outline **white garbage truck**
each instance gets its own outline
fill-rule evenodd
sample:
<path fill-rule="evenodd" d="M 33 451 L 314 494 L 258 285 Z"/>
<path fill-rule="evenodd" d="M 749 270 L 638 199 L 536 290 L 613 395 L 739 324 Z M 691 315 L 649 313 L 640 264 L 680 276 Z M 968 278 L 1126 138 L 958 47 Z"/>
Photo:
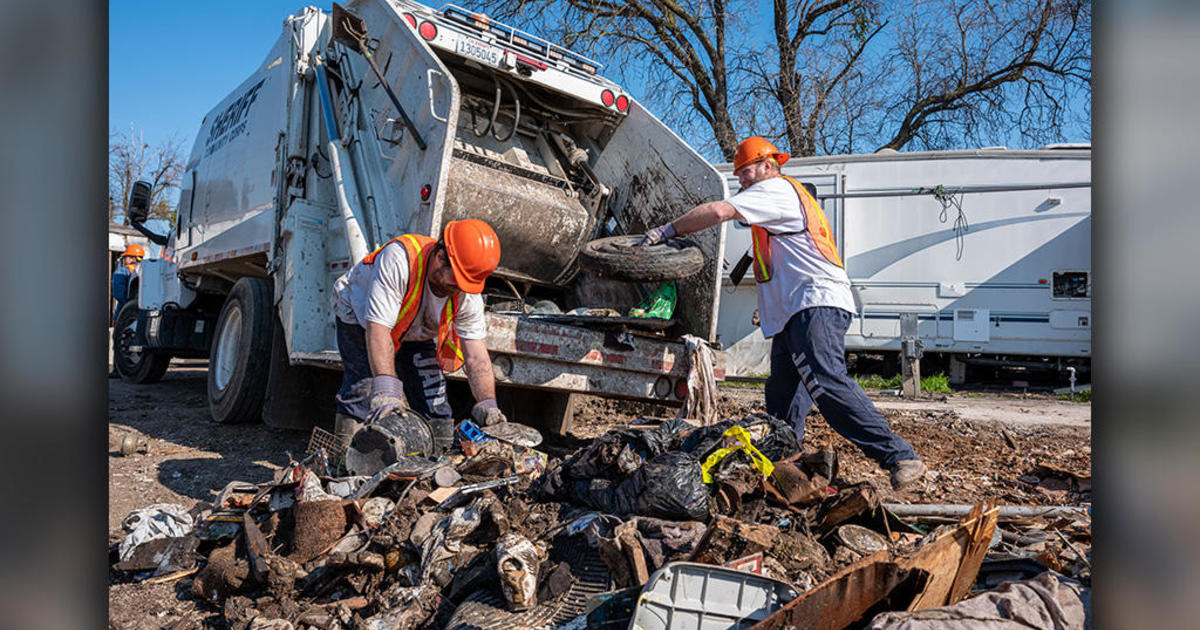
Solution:
<path fill-rule="evenodd" d="M 657 282 L 623 282 L 578 262 L 583 245 L 600 237 L 639 233 L 695 205 L 727 195 L 725 178 L 617 84 L 603 77 L 601 65 L 560 46 L 451 4 L 437 10 L 406 0 L 355 0 L 328 13 L 310 6 L 284 20 L 281 35 L 256 71 L 204 117 L 183 176 L 177 217 L 162 258 L 143 261 L 114 329 L 116 368 L 123 379 L 143 384 L 160 379 L 172 357 L 208 357 L 208 400 L 215 421 L 231 423 L 264 419 L 272 425 L 301 427 L 330 419 L 340 366 L 329 294 L 335 280 L 368 252 L 402 233 L 438 236 L 446 222 L 472 217 L 490 222 L 502 240 L 502 259 L 486 288 L 488 340 L 501 403 L 509 417 L 564 432 L 580 394 L 678 404 L 686 394 L 689 363 L 684 334 L 715 343 L 723 248 L 722 232 L 713 229 L 692 239 L 705 261 L 699 273 L 677 280 L 677 304 L 671 320 L 595 316 L 595 310 L 622 315 L 657 288 Z M 460 374 L 454 374 L 450 391 L 466 391 Z M 718 350 L 714 372 L 721 379 L 724 357 Z M 145 201 L 130 199 L 132 217 Z"/>

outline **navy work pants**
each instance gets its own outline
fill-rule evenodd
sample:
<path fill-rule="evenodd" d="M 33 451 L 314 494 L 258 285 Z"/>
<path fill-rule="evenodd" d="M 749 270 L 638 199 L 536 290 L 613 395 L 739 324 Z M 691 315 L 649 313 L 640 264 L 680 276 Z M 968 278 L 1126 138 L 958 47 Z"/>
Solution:
<path fill-rule="evenodd" d="M 767 413 L 792 423 L 799 440 L 803 441 L 806 416 L 814 402 L 830 426 L 885 469 L 903 459 L 919 459 L 910 444 L 891 430 L 886 421 L 857 383 L 848 376 L 844 357 L 844 336 L 851 322 L 852 314 L 836 307 L 811 307 L 794 314 L 781 332 L 772 338 L 771 371 L 765 390 Z"/>
<path fill-rule="evenodd" d="M 453 416 L 447 399 L 445 378 L 436 359 L 436 346 L 433 340 L 416 342 L 403 342 L 395 357 L 395 370 L 404 387 L 405 397 L 410 408 L 430 419 L 449 419 Z M 348 324 L 337 319 L 337 342 L 343 365 L 343 383 L 336 397 L 338 412 L 364 421 L 370 408 L 372 373 L 369 365 L 364 328 L 355 324 Z"/>

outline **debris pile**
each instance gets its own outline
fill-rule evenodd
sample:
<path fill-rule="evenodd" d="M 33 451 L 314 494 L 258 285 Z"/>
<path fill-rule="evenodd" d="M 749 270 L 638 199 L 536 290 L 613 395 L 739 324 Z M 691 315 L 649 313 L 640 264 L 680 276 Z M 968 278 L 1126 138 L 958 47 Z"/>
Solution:
<path fill-rule="evenodd" d="M 115 569 L 130 580 L 191 579 L 190 594 L 220 609 L 227 626 L 238 630 L 323 628 L 627 627 L 636 618 L 640 627 L 672 627 L 673 615 L 689 614 L 712 627 L 744 627 L 751 619 L 767 627 L 809 626 L 817 618 L 823 628 L 861 627 L 879 613 L 928 610 L 956 604 L 970 593 L 1015 580 L 1041 580 L 1027 588 L 1006 587 L 1028 600 L 1031 592 L 1075 593 L 1078 579 L 1090 584 L 1090 515 L 1086 509 L 974 506 L 884 505 L 872 484 L 845 480 L 833 450 L 803 453 L 790 426 L 765 414 L 753 413 L 701 428 L 677 419 L 617 428 L 560 457 L 549 457 L 521 426 L 482 431 L 468 422 L 458 427 L 454 449 L 435 458 L 395 452 L 351 476 L 340 474 L 340 456 L 321 448 L 283 470 L 270 484 L 229 483 L 212 503 L 189 510 L 158 504 L 132 514 L 126 540 L 114 546 Z"/>

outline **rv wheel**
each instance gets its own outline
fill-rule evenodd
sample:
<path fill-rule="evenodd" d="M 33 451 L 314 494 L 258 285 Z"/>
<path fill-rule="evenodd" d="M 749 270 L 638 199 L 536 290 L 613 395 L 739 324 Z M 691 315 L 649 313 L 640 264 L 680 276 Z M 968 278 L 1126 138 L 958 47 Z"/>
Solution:
<path fill-rule="evenodd" d="M 135 346 L 136 325 L 139 311 L 136 299 L 130 299 L 120 310 L 113 328 L 113 353 L 114 367 L 121 378 L 126 381 L 138 384 L 146 384 L 159 381 L 168 369 L 170 358 L 169 354 L 157 353 Z"/>
<path fill-rule="evenodd" d="M 658 282 L 685 278 L 698 272 L 704 265 L 704 257 L 696 243 L 687 239 L 672 239 L 660 244 L 641 247 L 634 246 L 641 240 L 642 235 L 622 235 L 589 241 L 581 250 L 579 260 L 583 268 L 601 277 L 632 282 Z"/>
<path fill-rule="evenodd" d="M 239 280 L 227 298 L 220 314 L 211 348 L 208 375 L 208 397 L 212 416 L 217 422 L 230 424 L 257 421 L 261 418 L 269 370 L 273 322 L 271 286 L 267 280 L 247 277 Z"/>

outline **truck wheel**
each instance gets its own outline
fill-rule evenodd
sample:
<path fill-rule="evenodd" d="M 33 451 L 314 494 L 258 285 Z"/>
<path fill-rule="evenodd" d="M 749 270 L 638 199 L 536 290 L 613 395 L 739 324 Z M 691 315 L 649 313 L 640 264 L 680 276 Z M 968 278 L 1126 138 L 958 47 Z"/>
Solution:
<path fill-rule="evenodd" d="M 169 366 L 171 355 L 144 350 L 133 350 L 135 339 L 138 314 L 137 299 L 131 299 L 120 310 L 113 328 L 113 355 L 115 369 L 123 380 L 138 384 L 146 384 L 160 381 Z"/>
<path fill-rule="evenodd" d="M 687 239 L 672 239 L 660 244 L 643 247 L 635 247 L 642 235 L 622 235 L 589 241 L 581 250 L 579 260 L 582 267 L 601 277 L 633 282 L 656 282 L 679 279 L 696 274 L 704 265 L 704 257 L 696 243 Z"/>
<path fill-rule="evenodd" d="M 252 422 L 261 419 L 268 376 L 274 318 L 270 283 L 265 279 L 247 277 L 239 279 L 226 299 L 219 316 L 211 348 L 207 384 L 211 415 L 217 422 L 228 424 Z"/>

